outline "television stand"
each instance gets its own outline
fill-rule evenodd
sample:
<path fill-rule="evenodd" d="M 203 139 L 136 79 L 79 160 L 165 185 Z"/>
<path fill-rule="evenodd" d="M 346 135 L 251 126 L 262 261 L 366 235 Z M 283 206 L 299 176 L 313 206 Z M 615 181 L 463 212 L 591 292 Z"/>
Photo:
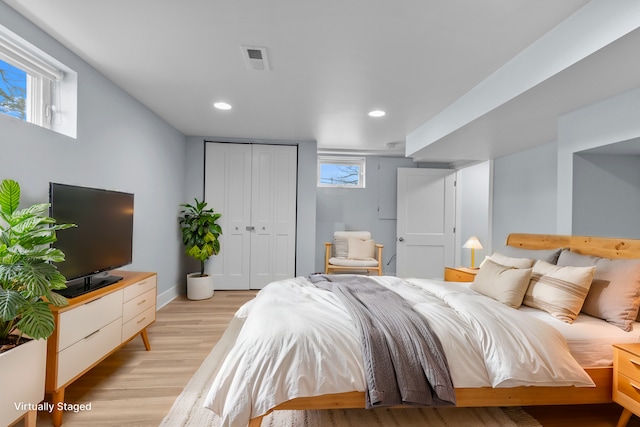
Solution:
<path fill-rule="evenodd" d="M 140 335 L 146 351 L 151 349 L 147 329 L 156 319 L 157 282 L 157 274 L 152 272 L 117 271 L 124 279 L 110 286 L 106 286 L 71 299 L 66 307 L 50 306 L 54 317 L 55 327 L 54 332 L 47 341 L 46 394 L 50 394 L 53 426 L 58 427 L 62 425 L 65 389 L 86 372 L 131 340 Z"/>
<path fill-rule="evenodd" d="M 55 292 L 67 298 L 73 298 L 116 283 L 122 280 L 122 276 L 111 275 L 101 276 L 96 275 L 94 276 L 88 276 L 74 281 L 70 281 L 65 289 L 57 290 Z"/>

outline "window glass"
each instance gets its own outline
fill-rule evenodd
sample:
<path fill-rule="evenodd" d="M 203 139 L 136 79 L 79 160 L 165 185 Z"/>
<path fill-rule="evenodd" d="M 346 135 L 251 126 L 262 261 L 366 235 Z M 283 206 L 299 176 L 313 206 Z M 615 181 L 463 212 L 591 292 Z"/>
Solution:
<path fill-rule="evenodd" d="M 365 188 L 365 158 L 348 158 L 326 157 L 319 156 L 318 159 L 318 178 L 317 185 L 321 187 Z"/>
<path fill-rule="evenodd" d="M 15 117 L 25 121 L 27 117 L 26 102 L 27 80 L 27 73 L 20 69 L 0 60 L 0 113 Z"/>

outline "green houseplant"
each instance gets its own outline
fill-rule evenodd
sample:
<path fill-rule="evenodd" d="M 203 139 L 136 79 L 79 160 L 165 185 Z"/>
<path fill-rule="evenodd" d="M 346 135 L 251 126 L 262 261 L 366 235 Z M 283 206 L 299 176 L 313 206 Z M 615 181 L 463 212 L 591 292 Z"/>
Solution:
<path fill-rule="evenodd" d="M 222 215 L 207 207 L 207 203 L 196 199 L 194 204 L 182 204 L 183 209 L 180 214 L 179 221 L 183 242 L 186 248 L 186 254 L 200 262 L 200 272 L 191 274 L 187 278 L 187 298 L 192 299 L 205 299 L 213 296 L 213 289 L 212 278 L 204 273 L 205 263 L 210 257 L 219 254 L 220 248 L 219 236 L 223 233 L 221 227 L 217 222 Z"/>
<path fill-rule="evenodd" d="M 55 325 L 49 305 L 62 306 L 67 304 L 66 299 L 52 290 L 65 288 L 65 278 L 51 262 L 64 262 L 64 254 L 59 250 L 49 246 L 56 241 L 56 231 L 75 226 L 71 224 L 56 224 L 55 220 L 47 216 L 49 204 L 36 204 L 23 209 L 18 209 L 20 198 L 20 185 L 15 181 L 6 178 L 0 185 L 0 342 L 11 347 L 18 344 L 21 336 L 25 334 L 34 339 L 43 339 L 49 337 L 53 332 Z M 17 332 L 17 338 L 14 343 L 10 336 Z"/>

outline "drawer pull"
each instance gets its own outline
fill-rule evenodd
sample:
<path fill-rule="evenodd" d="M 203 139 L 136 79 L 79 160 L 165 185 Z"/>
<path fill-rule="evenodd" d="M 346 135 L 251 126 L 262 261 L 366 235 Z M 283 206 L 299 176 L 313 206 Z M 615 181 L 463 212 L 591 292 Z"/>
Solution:
<path fill-rule="evenodd" d="M 104 297 L 100 297 L 98 298 L 97 298 L 93 300 L 86 303 L 85 305 L 88 305 L 98 301 Z"/>
<path fill-rule="evenodd" d="M 143 318 L 137 321 L 137 324 L 141 323 L 146 320 L 146 317 L 143 317 Z"/>
<path fill-rule="evenodd" d="M 147 301 L 145 300 L 147 299 L 143 300 L 137 303 L 139 304 L 137 304 L 138 306 L 143 304 Z"/>
<path fill-rule="evenodd" d="M 636 366 L 636 367 L 640 367 L 640 362 L 637 361 L 633 359 L 629 359 L 630 363 Z"/>
<path fill-rule="evenodd" d="M 640 386 L 634 384 L 630 382 L 629 384 L 630 384 L 632 388 L 633 388 L 637 391 L 640 392 Z"/>
<path fill-rule="evenodd" d="M 141 281 L 143 282 L 138 282 L 139 287 L 140 285 L 144 285 L 148 282 L 145 281 Z"/>
<path fill-rule="evenodd" d="M 85 340 L 91 337 L 99 332 L 100 332 L 100 330 L 96 330 L 98 331 L 95 331 L 88 335 L 84 338 L 83 339 Z"/>

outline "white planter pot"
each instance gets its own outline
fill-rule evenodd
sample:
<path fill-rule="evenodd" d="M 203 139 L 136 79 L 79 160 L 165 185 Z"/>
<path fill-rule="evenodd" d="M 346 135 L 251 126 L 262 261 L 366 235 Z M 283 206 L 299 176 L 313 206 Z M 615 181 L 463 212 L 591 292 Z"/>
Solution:
<path fill-rule="evenodd" d="M 35 409 L 38 404 L 44 399 L 45 389 L 46 353 L 46 340 L 33 340 L 0 354 L 0 378 L 2 379 L 0 387 L 0 425 L 9 425 L 20 418 L 31 409 Z"/>
<path fill-rule="evenodd" d="M 198 300 L 207 299 L 212 297 L 214 293 L 213 276 L 207 275 L 203 277 L 199 277 L 199 273 L 192 273 L 187 276 L 187 298 L 191 300 Z"/>

